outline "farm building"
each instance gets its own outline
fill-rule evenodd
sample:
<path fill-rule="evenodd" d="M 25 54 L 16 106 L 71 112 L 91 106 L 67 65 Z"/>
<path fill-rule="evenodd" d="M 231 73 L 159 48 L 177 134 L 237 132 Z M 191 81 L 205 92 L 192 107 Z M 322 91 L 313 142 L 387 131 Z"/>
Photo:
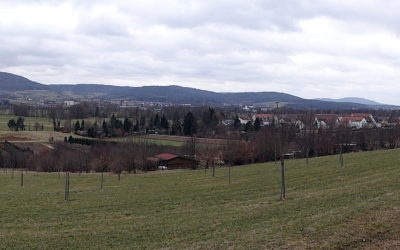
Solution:
<path fill-rule="evenodd" d="M 168 169 L 177 169 L 196 168 L 197 166 L 197 161 L 194 161 L 188 157 L 184 157 L 173 154 L 165 153 L 163 153 L 150 158 L 148 159 L 153 162 L 154 162 L 159 166 L 164 166 Z"/>

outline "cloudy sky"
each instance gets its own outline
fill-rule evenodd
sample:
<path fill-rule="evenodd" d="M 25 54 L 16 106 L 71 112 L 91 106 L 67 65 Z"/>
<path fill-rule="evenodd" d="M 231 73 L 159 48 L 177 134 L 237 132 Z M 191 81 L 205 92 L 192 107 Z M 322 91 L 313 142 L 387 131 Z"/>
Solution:
<path fill-rule="evenodd" d="M 294 94 L 305 98 L 357 96 L 392 104 L 400 104 L 400 14 L 400 1 L 390 0 L 323 0 L 319 1 L 305 0 L 159 0 L 101 0 L 95 1 L 69 0 L 0 0 L 0 70 L 21 75 L 45 84 L 62 83 L 98 83 L 135 86 L 150 85 L 168 85 L 175 84 L 216 91 L 278 91 Z"/>

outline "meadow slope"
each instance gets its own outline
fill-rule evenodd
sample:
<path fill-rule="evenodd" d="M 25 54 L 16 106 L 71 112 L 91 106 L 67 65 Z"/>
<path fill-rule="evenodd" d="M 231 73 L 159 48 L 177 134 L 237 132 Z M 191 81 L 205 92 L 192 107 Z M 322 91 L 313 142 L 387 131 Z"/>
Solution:
<path fill-rule="evenodd" d="M 303 248 L 367 248 L 400 247 L 400 150 L 381 151 L 345 154 L 345 168 L 339 168 L 338 155 L 311 159 L 308 167 L 303 160 L 286 161 L 287 200 L 279 202 L 279 166 L 273 163 L 237 166 L 232 169 L 233 183 L 228 185 L 227 168 L 218 168 L 215 178 L 211 176 L 211 171 L 197 170 L 162 171 L 144 174 L 122 176 L 120 181 L 112 174 L 106 176 L 104 189 L 100 190 L 98 174 L 71 174 L 71 202 L 63 201 L 64 177 L 59 178 L 57 173 L 28 173 L 25 177 L 25 187 L 19 187 L 19 173 L 15 171 L 13 180 L 10 172 L 0 171 L 0 248 L 33 249 L 80 249 L 84 248 L 97 249 L 190 248 L 194 249 Z"/>

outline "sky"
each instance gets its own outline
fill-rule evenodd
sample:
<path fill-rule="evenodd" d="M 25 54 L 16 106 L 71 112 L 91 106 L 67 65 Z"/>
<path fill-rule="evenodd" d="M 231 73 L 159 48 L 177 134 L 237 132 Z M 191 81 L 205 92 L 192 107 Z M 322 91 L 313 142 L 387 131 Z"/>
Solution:
<path fill-rule="evenodd" d="M 89 1 L 75 0 L 0 0 L 0 71 L 17 74 L 45 84 L 64 84 L 91 83 L 127 86 L 162 85 L 178 85 L 220 92 L 265 91 L 277 91 L 296 95 L 305 98 L 339 98 L 349 96 L 363 97 L 389 104 L 400 104 L 400 35 L 400 1 L 388 0 L 383 1 L 361 0 L 212 0 L 93 0 Z"/>

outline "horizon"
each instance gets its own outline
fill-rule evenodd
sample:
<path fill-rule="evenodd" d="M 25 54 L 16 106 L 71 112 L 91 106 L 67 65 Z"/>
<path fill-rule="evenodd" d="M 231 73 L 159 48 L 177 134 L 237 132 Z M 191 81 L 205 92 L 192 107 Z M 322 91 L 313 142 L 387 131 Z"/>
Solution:
<path fill-rule="evenodd" d="M 398 106 L 398 81 L 400 74 L 397 69 L 400 65 L 398 44 L 400 43 L 397 10 L 400 4 L 395 1 L 388 1 L 384 5 L 378 1 L 322 1 L 311 4 L 307 1 L 289 2 L 267 2 L 256 0 L 244 3 L 239 1 L 171 1 L 167 3 L 160 1 L 101 1 L 91 2 L 43 0 L 39 2 L 21 1 L 0 3 L 2 18 L 0 30 L 4 45 L 0 48 L 0 70 L 22 76 L 44 84 L 98 84 L 120 86 L 155 86 L 176 85 L 218 92 L 282 92 L 307 99 L 330 98 L 335 99 L 354 96 Z"/>

